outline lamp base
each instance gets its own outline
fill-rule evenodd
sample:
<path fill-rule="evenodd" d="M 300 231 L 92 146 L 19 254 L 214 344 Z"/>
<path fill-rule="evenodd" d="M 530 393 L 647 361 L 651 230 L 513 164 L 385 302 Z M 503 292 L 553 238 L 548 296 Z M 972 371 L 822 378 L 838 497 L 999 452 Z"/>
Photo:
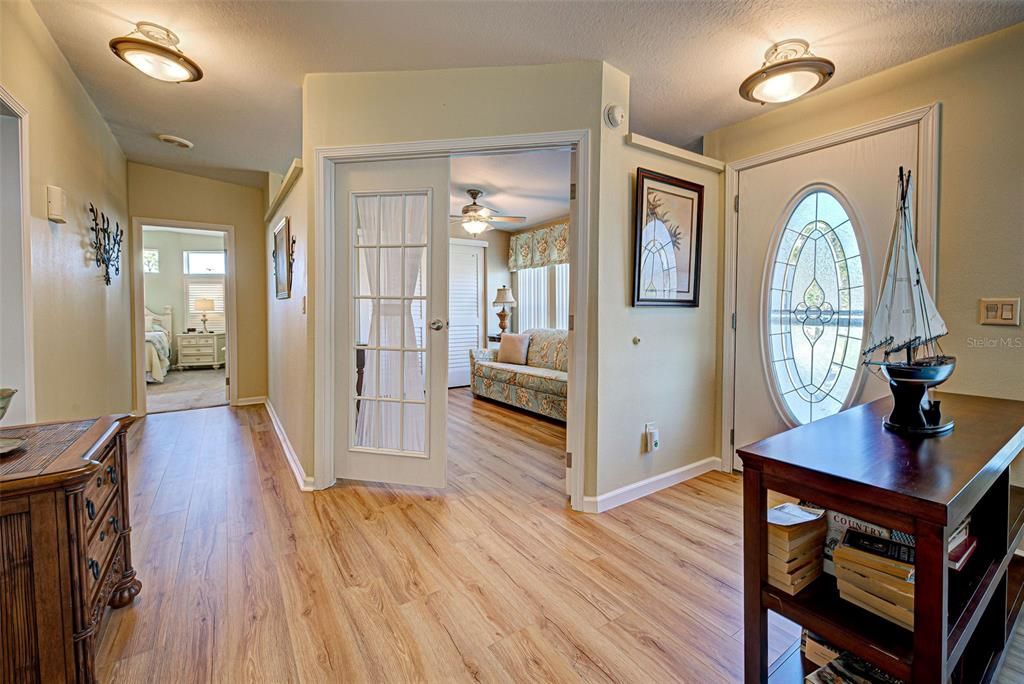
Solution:
<path fill-rule="evenodd" d="M 507 332 L 508 328 L 508 320 L 511 313 L 503 307 L 497 314 L 499 321 L 499 326 L 501 333 Z"/>

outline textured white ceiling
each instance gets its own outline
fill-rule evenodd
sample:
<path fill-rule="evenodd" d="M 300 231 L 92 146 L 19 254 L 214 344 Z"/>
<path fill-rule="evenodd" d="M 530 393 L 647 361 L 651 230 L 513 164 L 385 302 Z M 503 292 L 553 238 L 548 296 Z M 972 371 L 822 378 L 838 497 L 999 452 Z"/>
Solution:
<path fill-rule="evenodd" d="M 477 202 L 507 216 L 526 216 L 526 221 L 521 224 L 493 223 L 494 228 L 513 232 L 567 215 L 569 211 L 570 156 L 569 150 L 539 150 L 512 154 L 472 155 L 454 157 L 451 162 L 451 177 L 450 214 L 459 215 L 463 206 L 471 202 L 465 190 L 472 188 L 483 190 L 485 194 Z"/>
<path fill-rule="evenodd" d="M 697 148 L 704 133 L 758 114 L 761 108 L 738 97 L 738 83 L 760 65 L 766 47 L 778 40 L 797 36 L 809 40 L 815 53 L 834 59 L 838 71 L 829 88 L 1024 20 L 1024 1 L 1011 0 L 690 0 L 683 2 L 315 2 L 168 0 L 122 0 L 112 1 L 34 0 L 34 5 L 115 133 L 129 159 L 236 181 L 258 183 L 257 171 L 284 171 L 301 148 L 301 83 L 304 73 L 537 64 L 585 59 L 604 60 L 632 75 L 631 130 L 684 147 Z M 181 36 L 183 50 L 201 64 L 207 76 L 196 84 L 176 85 L 149 80 L 112 56 L 106 44 L 110 38 L 128 33 L 140 19 L 167 25 Z M 156 133 L 178 134 L 197 144 L 193 151 L 178 150 L 153 139 Z"/>

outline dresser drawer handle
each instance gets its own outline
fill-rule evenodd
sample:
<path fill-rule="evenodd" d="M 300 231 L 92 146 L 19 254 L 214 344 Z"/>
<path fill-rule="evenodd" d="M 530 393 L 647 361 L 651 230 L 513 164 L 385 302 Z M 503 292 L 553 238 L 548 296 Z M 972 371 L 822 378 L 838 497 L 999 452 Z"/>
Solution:
<path fill-rule="evenodd" d="M 96 485 L 98 487 L 102 487 L 103 485 L 103 480 L 102 476 L 98 476 L 97 478 Z"/>
<path fill-rule="evenodd" d="M 115 533 L 120 533 L 120 525 L 119 521 L 116 516 L 111 516 L 108 522 L 112 527 Z"/>
<path fill-rule="evenodd" d="M 93 559 L 89 559 L 88 563 L 88 567 L 92 575 L 94 580 L 98 580 L 100 573 L 100 565 L 97 561 Z"/>
<path fill-rule="evenodd" d="M 91 500 L 87 499 L 85 507 L 86 509 L 87 515 L 90 521 L 95 519 L 96 513 L 95 505 Z"/>
<path fill-rule="evenodd" d="M 101 530 L 99 534 L 99 541 L 102 542 L 105 540 L 106 536 L 106 532 L 105 530 Z"/>
<path fill-rule="evenodd" d="M 114 466 L 108 466 L 107 471 L 110 481 L 112 484 L 116 485 L 118 479 L 116 470 Z"/>

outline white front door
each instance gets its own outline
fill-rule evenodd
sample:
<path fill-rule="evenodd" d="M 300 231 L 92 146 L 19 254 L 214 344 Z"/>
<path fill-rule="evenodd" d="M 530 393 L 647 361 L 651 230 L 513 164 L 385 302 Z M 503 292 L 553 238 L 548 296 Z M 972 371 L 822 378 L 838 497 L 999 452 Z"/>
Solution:
<path fill-rule="evenodd" d="M 337 414 L 338 422 L 335 469 L 339 478 L 436 487 L 446 486 L 447 270 L 449 158 L 439 158 L 338 164 L 335 168 L 336 272 L 340 274 L 335 298 L 337 329 L 336 367 L 340 369 Z"/>
<path fill-rule="evenodd" d="M 485 347 L 484 335 L 485 297 L 484 276 L 485 248 L 478 244 L 467 244 L 472 241 L 457 241 L 453 239 L 449 248 L 449 329 L 448 388 L 470 385 L 469 351 Z"/>
<path fill-rule="evenodd" d="M 917 173 L 918 125 L 912 125 L 740 171 L 737 227 L 734 444 L 738 447 L 887 394 L 885 385 L 859 365 L 866 316 L 874 305 L 896 212 L 896 191 L 899 166 Z"/>

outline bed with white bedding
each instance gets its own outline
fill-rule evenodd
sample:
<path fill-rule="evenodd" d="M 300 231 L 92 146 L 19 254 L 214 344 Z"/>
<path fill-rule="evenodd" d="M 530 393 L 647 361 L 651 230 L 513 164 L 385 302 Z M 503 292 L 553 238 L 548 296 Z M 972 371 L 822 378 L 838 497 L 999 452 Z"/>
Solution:
<path fill-rule="evenodd" d="M 147 383 L 162 383 L 170 366 L 172 332 L 172 307 L 166 306 L 160 314 L 152 311 L 147 307 L 145 311 L 145 370 Z"/>

